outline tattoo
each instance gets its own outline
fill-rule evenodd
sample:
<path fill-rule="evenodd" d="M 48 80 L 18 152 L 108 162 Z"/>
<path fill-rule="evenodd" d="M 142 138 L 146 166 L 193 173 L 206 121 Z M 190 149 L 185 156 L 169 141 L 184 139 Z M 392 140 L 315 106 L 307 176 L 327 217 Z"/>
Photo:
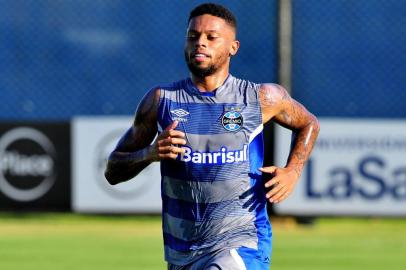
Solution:
<path fill-rule="evenodd" d="M 305 158 L 305 154 L 300 152 L 296 153 L 295 152 L 296 157 L 301 161 L 303 161 Z"/>
<path fill-rule="evenodd" d="M 310 121 L 307 125 L 300 129 L 293 131 L 291 148 L 290 155 L 288 159 L 288 165 L 295 165 L 294 168 L 296 172 L 300 175 L 300 173 L 311 152 L 319 131 L 319 125 L 317 120 L 313 115 L 314 120 Z"/>
<path fill-rule="evenodd" d="M 295 167 L 294 170 L 299 177 L 301 174 L 301 168 L 297 167 Z"/>
<path fill-rule="evenodd" d="M 293 124 L 292 123 L 292 119 L 289 114 L 285 111 L 282 111 L 281 114 L 283 118 L 285 123 L 289 125 Z"/>
<path fill-rule="evenodd" d="M 260 102 L 262 106 L 273 106 L 282 100 L 283 101 L 288 100 L 290 97 L 286 90 L 277 84 L 264 84 L 259 90 L 259 94 Z"/>
<path fill-rule="evenodd" d="M 272 119 L 279 124 L 293 131 L 291 147 L 287 166 L 292 167 L 299 176 L 302 169 L 310 154 L 319 131 L 319 125 L 317 119 L 312 114 L 307 111 L 305 107 L 290 97 L 286 90 L 282 87 L 276 84 L 263 84 L 259 90 L 259 98 L 262 109 L 264 123 L 269 120 Z"/>
<path fill-rule="evenodd" d="M 260 91 L 260 103 L 264 106 L 273 106 L 276 102 L 273 96 L 272 95 L 271 91 L 267 88 L 262 88 L 258 91 Z"/>

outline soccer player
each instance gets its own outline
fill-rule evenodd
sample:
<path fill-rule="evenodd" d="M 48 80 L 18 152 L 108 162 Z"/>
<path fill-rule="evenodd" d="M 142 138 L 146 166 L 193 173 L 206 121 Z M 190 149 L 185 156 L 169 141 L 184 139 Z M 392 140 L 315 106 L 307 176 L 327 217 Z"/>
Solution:
<path fill-rule="evenodd" d="M 152 88 L 138 105 L 133 125 L 123 136 L 109 158 L 105 175 L 110 184 L 115 184 L 131 179 L 153 161 L 161 161 L 162 208 L 164 248 L 168 269 L 203 270 L 269 269 L 271 252 L 271 229 L 266 210 L 266 201 L 278 203 L 286 199 L 295 187 L 304 165 L 310 154 L 319 131 L 318 120 L 300 104 L 289 96 L 284 88 L 276 84 L 268 83 L 258 84 L 229 75 L 230 58 L 238 53 L 239 43 L 236 39 L 236 19 L 228 9 L 216 4 L 201 4 L 190 13 L 184 52 L 187 65 L 190 71 L 190 78 Z M 293 131 L 290 154 L 285 167 L 263 167 L 263 124 L 272 120 Z M 267 180 L 263 182 L 261 174 L 266 172 Z"/>

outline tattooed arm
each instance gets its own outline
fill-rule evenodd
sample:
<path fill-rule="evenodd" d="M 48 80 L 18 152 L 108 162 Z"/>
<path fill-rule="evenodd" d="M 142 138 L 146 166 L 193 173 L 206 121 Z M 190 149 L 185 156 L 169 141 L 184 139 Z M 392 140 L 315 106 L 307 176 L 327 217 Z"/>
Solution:
<path fill-rule="evenodd" d="M 262 84 L 259 93 L 259 98 L 262 110 L 263 124 L 273 119 L 277 123 L 293 131 L 290 151 L 287 163 L 283 169 L 275 166 L 266 167 L 259 169 L 263 172 L 271 174 L 272 178 L 265 183 L 265 187 L 272 189 L 265 195 L 270 202 L 278 203 L 287 198 L 294 188 L 300 176 L 305 163 L 308 159 L 313 147 L 320 129 L 318 121 L 314 115 L 307 111 L 305 107 L 290 97 L 286 90 L 278 84 Z"/>
<path fill-rule="evenodd" d="M 175 159 L 178 153 L 185 151 L 178 147 L 173 146 L 176 144 L 182 145 L 186 143 L 183 132 L 175 130 L 178 123 L 176 121 L 170 124 L 164 131 L 160 133 L 155 142 L 150 145 L 157 133 L 157 116 L 159 100 L 159 89 L 155 89 L 146 94 L 138 107 L 132 127 L 124 134 L 113 151 L 109 156 L 105 172 L 105 176 L 109 183 L 113 185 L 126 181 L 134 177 L 152 162 L 168 158 Z"/>

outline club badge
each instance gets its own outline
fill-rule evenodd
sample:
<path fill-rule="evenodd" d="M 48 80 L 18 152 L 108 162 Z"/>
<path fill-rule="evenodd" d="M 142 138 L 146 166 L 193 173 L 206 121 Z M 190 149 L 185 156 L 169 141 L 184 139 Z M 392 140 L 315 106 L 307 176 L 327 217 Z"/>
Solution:
<path fill-rule="evenodd" d="M 240 130 L 243 124 L 243 118 L 241 113 L 236 110 L 233 110 L 225 112 L 221 118 L 221 123 L 222 125 L 227 131 L 236 132 Z"/>

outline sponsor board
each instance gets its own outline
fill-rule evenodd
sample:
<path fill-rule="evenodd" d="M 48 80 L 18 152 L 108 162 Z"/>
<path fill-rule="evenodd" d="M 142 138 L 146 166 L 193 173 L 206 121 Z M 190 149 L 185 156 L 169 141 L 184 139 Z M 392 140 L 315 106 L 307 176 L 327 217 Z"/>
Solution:
<path fill-rule="evenodd" d="M 68 123 L 4 123 L 0 125 L 0 195 L 1 209 L 30 210 L 68 210 L 70 207 L 70 128 Z"/>
<path fill-rule="evenodd" d="M 117 143 L 119 139 L 132 124 L 133 117 L 78 117 L 73 119 L 72 127 L 73 147 L 72 154 L 73 158 L 72 162 L 73 166 L 73 210 L 77 212 L 98 213 L 161 213 L 160 180 L 160 164 L 156 161 L 150 165 L 134 178 L 126 182 L 111 186 L 104 177 L 104 172 L 107 158 Z"/>
<path fill-rule="evenodd" d="M 275 206 L 275 212 L 282 214 L 309 215 L 341 215 L 406 216 L 406 121 L 350 119 L 325 119 L 320 119 L 321 129 L 319 137 L 310 159 L 304 169 L 300 180 L 291 196 L 285 201 Z M 275 132 L 275 163 L 279 166 L 285 166 L 290 144 L 290 131 L 278 126 Z"/>

